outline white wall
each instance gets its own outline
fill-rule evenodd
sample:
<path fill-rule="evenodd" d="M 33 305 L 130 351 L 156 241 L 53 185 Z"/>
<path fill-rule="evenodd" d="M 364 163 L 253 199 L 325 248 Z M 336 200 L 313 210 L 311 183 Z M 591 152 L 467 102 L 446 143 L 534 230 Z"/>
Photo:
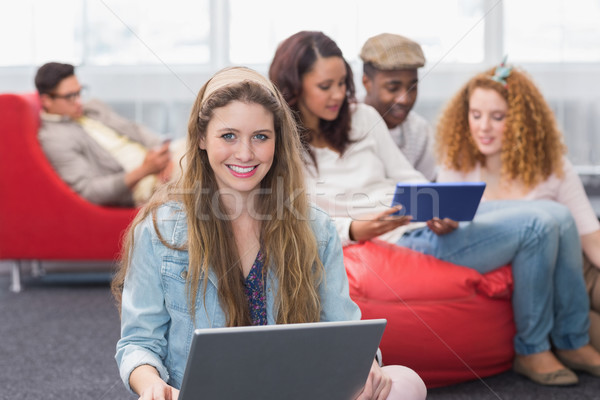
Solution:
<path fill-rule="evenodd" d="M 185 135 L 190 108 L 199 89 L 214 71 L 198 67 L 173 67 L 169 69 L 161 66 L 143 67 L 91 67 L 81 66 L 76 70 L 81 82 L 90 87 L 90 95 L 106 101 L 125 116 L 147 125 L 159 132 L 174 137 Z M 539 64 L 535 65 L 522 65 L 534 78 L 556 113 L 557 118 L 564 132 L 572 161 L 583 171 L 600 173 L 600 65 Z M 439 65 L 434 68 L 427 66 L 420 71 L 419 95 L 415 109 L 434 122 L 443 104 L 473 74 L 480 71 L 481 66 L 457 65 Z M 35 72 L 34 67 L 12 68 L 0 68 L 0 92 L 21 92 L 34 90 L 33 79 Z M 360 81 L 362 71 L 360 62 L 352 64 L 355 75 L 358 98 L 365 92 Z M 266 76 L 268 66 L 252 66 Z"/>

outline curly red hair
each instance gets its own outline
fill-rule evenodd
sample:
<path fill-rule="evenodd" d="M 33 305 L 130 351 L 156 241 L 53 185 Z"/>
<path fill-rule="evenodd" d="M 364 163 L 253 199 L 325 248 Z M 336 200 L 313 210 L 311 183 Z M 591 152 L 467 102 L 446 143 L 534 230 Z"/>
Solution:
<path fill-rule="evenodd" d="M 438 122 L 436 142 L 436 153 L 443 166 L 461 172 L 470 172 L 478 163 L 485 166 L 485 157 L 479 150 L 470 133 L 468 118 L 470 96 L 476 88 L 492 89 L 499 93 L 507 102 L 508 110 L 502 144 L 502 167 L 501 174 L 504 179 L 521 182 L 528 188 L 532 188 L 552 175 L 563 176 L 563 156 L 566 152 L 562 134 L 558 127 L 552 110 L 530 77 L 524 72 L 514 68 L 506 80 L 507 86 L 491 79 L 494 74 L 495 68 L 477 75 L 468 81 L 450 101 L 446 106 Z"/>

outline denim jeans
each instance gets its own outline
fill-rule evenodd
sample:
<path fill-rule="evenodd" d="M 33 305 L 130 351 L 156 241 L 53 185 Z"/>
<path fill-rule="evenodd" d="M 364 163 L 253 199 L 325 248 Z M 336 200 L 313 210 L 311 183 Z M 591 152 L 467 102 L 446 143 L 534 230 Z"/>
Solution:
<path fill-rule="evenodd" d="M 449 234 L 438 236 L 426 227 L 408 232 L 396 244 L 460 265 L 485 273 L 511 262 L 514 282 L 513 307 L 517 333 L 514 339 L 515 350 L 518 354 L 527 355 L 550 349 L 550 337 L 555 347 L 562 349 L 575 349 L 589 343 L 589 303 L 582 271 L 582 253 L 580 239 L 570 211 L 563 205 L 550 201 L 507 200 L 481 203 L 473 222 L 461 222 L 459 228 Z"/>

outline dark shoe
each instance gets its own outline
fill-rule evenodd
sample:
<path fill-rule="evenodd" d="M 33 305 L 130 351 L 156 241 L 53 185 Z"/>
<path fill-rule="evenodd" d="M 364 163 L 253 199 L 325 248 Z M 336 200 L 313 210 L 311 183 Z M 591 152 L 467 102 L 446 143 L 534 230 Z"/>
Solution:
<path fill-rule="evenodd" d="M 558 354 L 555 354 L 558 359 L 566 366 L 572 370 L 585 372 L 596 377 L 600 377 L 600 365 L 590 365 L 578 363 L 570 361 L 564 357 L 562 357 Z"/>
<path fill-rule="evenodd" d="M 517 373 L 525 376 L 534 382 L 541 385 L 552 386 L 569 386 L 578 384 L 579 380 L 576 374 L 572 371 L 566 368 L 556 371 L 548 373 L 537 373 L 527 368 L 521 363 L 518 358 L 514 358 L 513 366 L 513 370 Z"/>

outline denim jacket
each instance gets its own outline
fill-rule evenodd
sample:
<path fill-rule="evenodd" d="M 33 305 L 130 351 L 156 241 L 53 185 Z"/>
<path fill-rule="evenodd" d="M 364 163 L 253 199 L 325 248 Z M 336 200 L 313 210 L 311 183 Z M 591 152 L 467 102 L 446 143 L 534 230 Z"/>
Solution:
<path fill-rule="evenodd" d="M 156 234 L 151 215 L 135 228 L 134 246 L 122 296 L 121 337 L 117 344 L 116 358 L 124 384 L 130 391 L 129 376 L 136 367 L 146 364 L 155 367 L 163 380 L 176 388 L 180 388 L 194 330 L 200 328 L 224 327 L 226 319 L 218 301 L 216 276 L 211 270 L 205 298 L 199 288 L 196 304 L 195 327 L 189 314 L 185 287 L 188 268 L 188 251 L 173 250 L 163 245 Z M 321 321 L 356 320 L 361 318 L 359 307 L 349 298 L 349 289 L 343 261 L 342 247 L 334 225 L 328 215 L 320 209 L 311 206 L 309 219 L 318 244 L 319 255 L 324 266 L 325 276 L 319 290 L 322 304 Z M 167 242 L 179 246 L 187 241 L 187 225 L 184 211 L 180 203 L 170 202 L 160 207 L 157 213 L 157 227 Z M 277 283 L 270 272 L 266 282 L 267 324 L 275 324 L 273 309 Z"/>

